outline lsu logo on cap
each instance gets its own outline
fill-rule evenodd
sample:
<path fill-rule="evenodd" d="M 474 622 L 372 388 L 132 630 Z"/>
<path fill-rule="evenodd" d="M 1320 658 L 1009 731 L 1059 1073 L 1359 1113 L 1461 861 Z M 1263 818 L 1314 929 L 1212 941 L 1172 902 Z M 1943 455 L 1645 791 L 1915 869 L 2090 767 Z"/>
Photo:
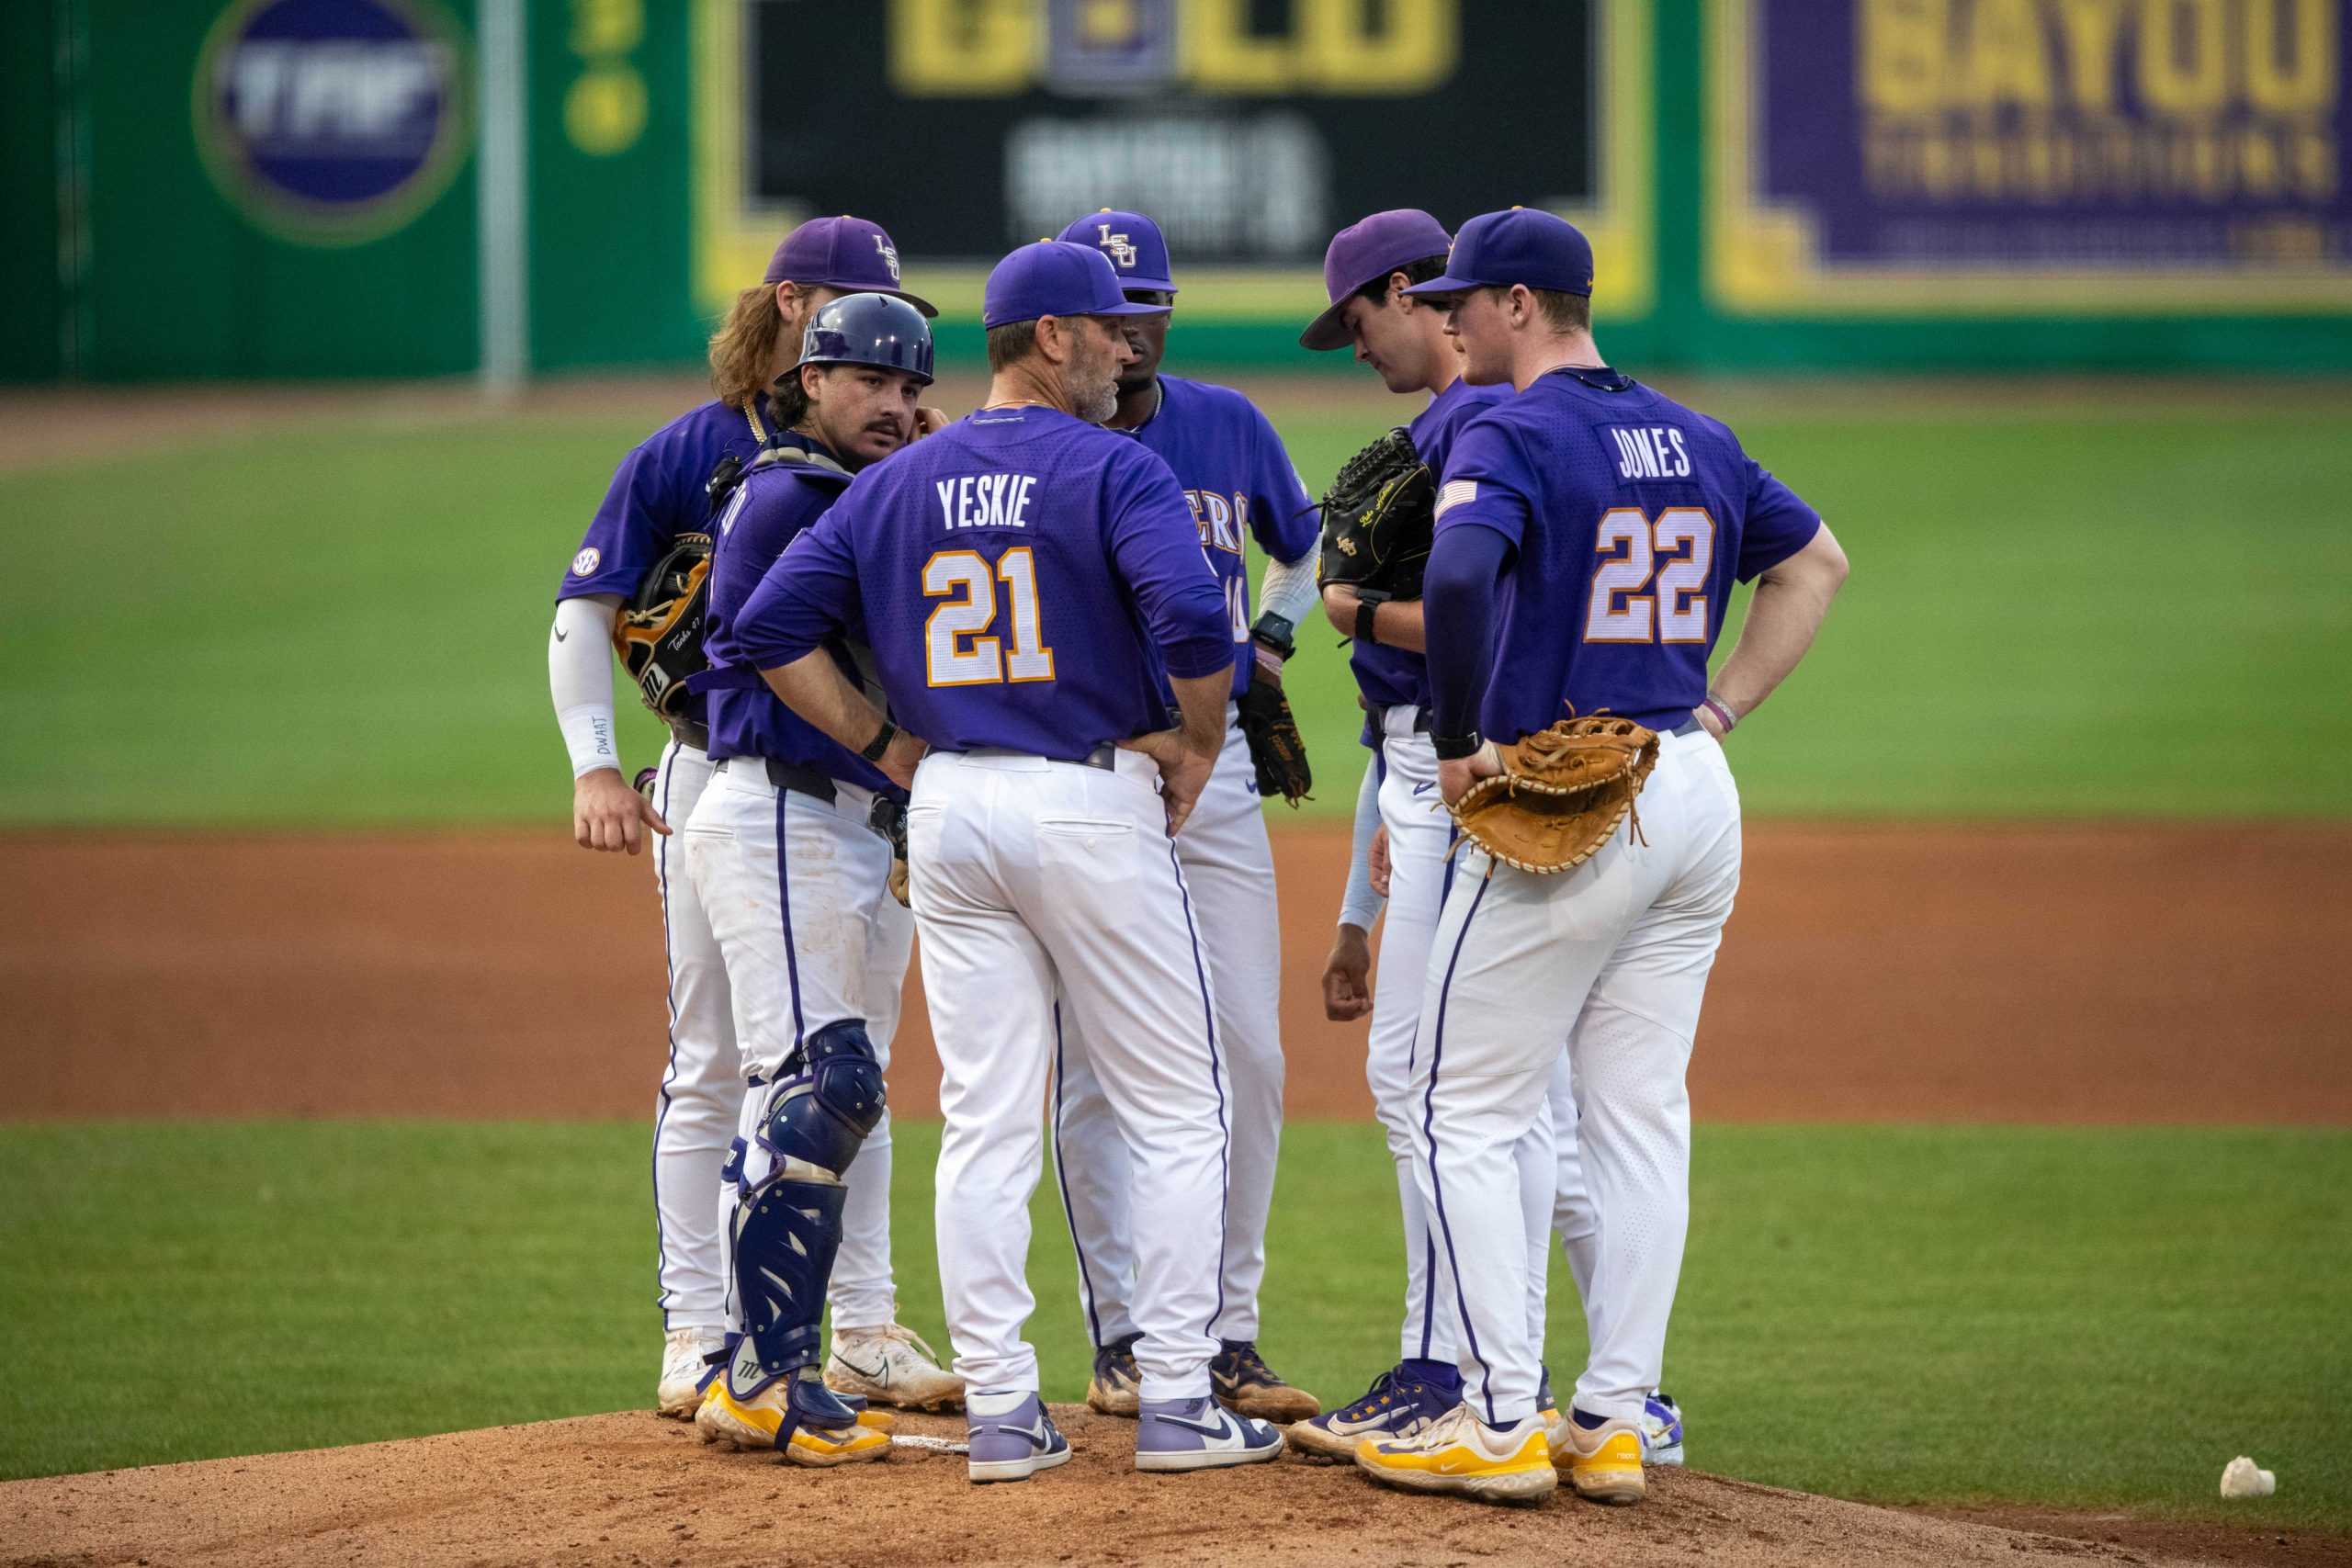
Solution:
<path fill-rule="evenodd" d="M 1118 267 L 1128 269 L 1135 267 L 1138 259 L 1138 251 L 1125 233 L 1111 234 L 1108 223 L 1097 223 L 1099 248 L 1105 252 Z"/>
<path fill-rule="evenodd" d="M 879 233 L 872 237 L 894 283 L 901 281 L 900 265 L 898 254 L 893 246 Z"/>
<path fill-rule="evenodd" d="M 573 576 L 586 577 L 596 570 L 601 560 L 601 552 L 596 547 L 587 547 L 579 551 L 572 560 L 571 572 Z"/>

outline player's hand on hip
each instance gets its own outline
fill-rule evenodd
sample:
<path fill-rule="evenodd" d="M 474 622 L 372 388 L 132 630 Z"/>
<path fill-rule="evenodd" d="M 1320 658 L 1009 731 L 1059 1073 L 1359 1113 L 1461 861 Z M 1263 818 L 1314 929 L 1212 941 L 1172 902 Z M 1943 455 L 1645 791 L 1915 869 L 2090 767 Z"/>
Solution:
<path fill-rule="evenodd" d="M 1388 897 L 1392 867 L 1389 839 L 1385 823 L 1377 827 L 1368 850 L 1368 881 L 1373 891 L 1384 899 Z"/>
<path fill-rule="evenodd" d="M 1167 815 L 1167 829 L 1171 838 L 1179 832 L 1197 803 L 1214 766 L 1215 755 L 1197 752 L 1185 743 L 1182 729 L 1170 729 L 1134 737 L 1117 743 L 1121 748 L 1147 754 L 1160 770 L 1162 797 Z"/>
<path fill-rule="evenodd" d="M 1495 742 L 1487 741 L 1476 752 L 1466 758 L 1442 760 L 1439 764 L 1438 778 L 1439 792 L 1445 805 L 1452 807 L 1479 779 L 1497 775 L 1504 772 Z"/>
<path fill-rule="evenodd" d="M 647 830 L 666 836 L 673 830 L 648 800 L 628 784 L 616 769 L 599 768 L 576 777 L 574 792 L 574 837 L 580 847 L 608 852 L 639 853 L 647 840 Z"/>
<path fill-rule="evenodd" d="M 1350 1021 L 1366 1016 L 1372 1006 L 1369 980 L 1371 956 L 1365 930 L 1351 923 L 1341 923 L 1322 973 L 1322 988 L 1327 1018 L 1334 1021 Z"/>
<path fill-rule="evenodd" d="M 911 789 L 917 767 L 930 750 L 928 742 L 902 729 L 894 734 L 876 767 L 899 788 Z"/>

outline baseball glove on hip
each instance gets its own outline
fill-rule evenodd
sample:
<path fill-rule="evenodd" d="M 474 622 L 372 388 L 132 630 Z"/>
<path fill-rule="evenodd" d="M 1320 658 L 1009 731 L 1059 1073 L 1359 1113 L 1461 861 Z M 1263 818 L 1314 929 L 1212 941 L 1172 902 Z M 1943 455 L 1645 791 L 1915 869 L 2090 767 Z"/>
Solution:
<path fill-rule="evenodd" d="M 707 668 L 703 644 L 707 583 L 713 547 L 709 535 L 691 532 L 678 536 L 672 549 L 649 570 L 630 602 L 621 607 L 612 633 L 615 649 L 651 710 L 667 723 L 677 719 L 689 680 Z"/>
<path fill-rule="evenodd" d="M 1373 442 L 1343 466 L 1321 503 L 1324 522 L 1317 587 L 1340 583 L 1403 599 L 1419 599 L 1433 536 L 1436 482 L 1429 466 L 1419 457 L 1405 429 L 1397 428 Z"/>
<path fill-rule="evenodd" d="M 1657 733 L 1632 721 L 1605 715 L 1563 721 L 1498 750 L 1505 772 L 1476 782 L 1451 808 L 1464 834 L 1501 863 L 1538 875 L 1567 871 L 1588 860 L 1613 835 L 1620 822 L 1632 814 L 1634 833 L 1640 833 L 1634 800 L 1657 760 L 1659 742 Z"/>

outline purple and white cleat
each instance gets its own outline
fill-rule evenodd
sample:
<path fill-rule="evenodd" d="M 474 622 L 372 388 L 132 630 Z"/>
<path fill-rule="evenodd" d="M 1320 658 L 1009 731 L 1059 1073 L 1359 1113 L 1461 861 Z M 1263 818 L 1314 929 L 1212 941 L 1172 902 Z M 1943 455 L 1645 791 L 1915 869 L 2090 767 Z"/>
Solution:
<path fill-rule="evenodd" d="M 1140 1402 L 1135 1463 L 1138 1471 L 1170 1472 L 1228 1467 L 1271 1461 L 1278 1457 L 1285 1445 L 1281 1432 L 1266 1422 L 1236 1415 L 1205 1395 L 1193 1399 L 1159 1400 L 1145 1399 Z"/>
<path fill-rule="evenodd" d="M 1036 1472 L 1062 1465 L 1073 1457 L 1066 1438 L 1055 1427 L 1036 1393 L 1031 1392 L 1009 1409 L 994 1414 L 984 1413 L 984 1407 L 1001 1403 L 1006 1396 L 967 1395 L 967 1403 L 968 1449 L 967 1479 L 974 1483 L 1024 1480 Z"/>

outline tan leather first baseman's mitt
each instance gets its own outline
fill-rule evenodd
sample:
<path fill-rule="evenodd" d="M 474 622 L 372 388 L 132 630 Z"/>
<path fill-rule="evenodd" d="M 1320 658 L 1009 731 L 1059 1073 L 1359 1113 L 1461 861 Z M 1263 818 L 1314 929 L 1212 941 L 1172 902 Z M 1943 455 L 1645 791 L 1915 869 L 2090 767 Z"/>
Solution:
<path fill-rule="evenodd" d="M 1476 781 L 1451 809 L 1464 834 L 1500 863 L 1537 874 L 1555 874 L 1579 865 L 1606 843 L 1629 813 L 1658 755 L 1657 733 L 1631 721 L 1603 714 L 1563 721 L 1498 750 L 1504 773 Z"/>

